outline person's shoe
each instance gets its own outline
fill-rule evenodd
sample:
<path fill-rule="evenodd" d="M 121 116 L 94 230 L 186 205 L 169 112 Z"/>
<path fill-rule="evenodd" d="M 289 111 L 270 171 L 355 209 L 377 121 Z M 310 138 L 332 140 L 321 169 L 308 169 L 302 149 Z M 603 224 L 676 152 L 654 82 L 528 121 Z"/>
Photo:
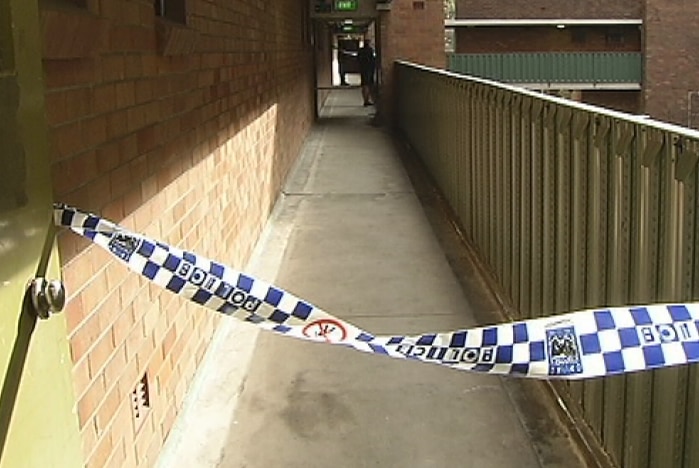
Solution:
<path fill-rule="evenodd" d="M 365 101 L 364 104 L 365 108 L 366 106 L 370 106 L 374 104 L 373 103 L 369 101 Z"/>

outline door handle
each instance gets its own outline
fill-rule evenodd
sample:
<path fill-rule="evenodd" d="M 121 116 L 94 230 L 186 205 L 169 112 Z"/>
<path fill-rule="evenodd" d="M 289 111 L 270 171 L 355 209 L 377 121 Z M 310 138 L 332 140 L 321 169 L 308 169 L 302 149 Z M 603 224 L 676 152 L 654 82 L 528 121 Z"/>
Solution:
<path fill-rule="evenodd" d="M 47 280 L 43 278 L 36 278 L 31 281 L 28 292 L 30 295 L 31 303 L 35 313 L 39 318 L 48 319 L 51 313 L 56 313 L 60 312 L 64 309 L 66 300 L 65 288 L 63 284 L 60 280 Z"/>

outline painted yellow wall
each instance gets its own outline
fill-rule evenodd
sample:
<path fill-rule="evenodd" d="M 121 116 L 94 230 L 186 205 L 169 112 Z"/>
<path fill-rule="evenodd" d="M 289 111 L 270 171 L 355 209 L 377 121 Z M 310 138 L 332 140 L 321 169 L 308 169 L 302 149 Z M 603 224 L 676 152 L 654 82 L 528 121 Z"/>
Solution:
<path fill-rule="evenodd" d="M 83 465 L 71 375 L 71 362 L 67 339 L 65 318 L 61 315 L 40 321 L 23 306 L 24 292 L 29 281 L 37 275 L 52 279 L 61 277 L 51 218 L 52 199 L 49 172 L 47 130 L 45 120 L 37 1 L 0 0 L 0 137 L 3 149 L 0 161 L 0 222 L 0 468 L 64 467 L 75 468 Z"/>

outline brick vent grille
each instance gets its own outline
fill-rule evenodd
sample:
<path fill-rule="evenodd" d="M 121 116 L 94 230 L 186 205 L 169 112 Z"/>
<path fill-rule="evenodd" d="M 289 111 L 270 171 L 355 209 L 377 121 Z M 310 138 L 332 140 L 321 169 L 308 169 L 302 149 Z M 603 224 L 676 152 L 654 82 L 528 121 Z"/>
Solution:
<path fill-rule="evenodd" d="M 143 423 L 150 409 L 150 401 L 148 379 L 147 373 L 142 376 L 142 377 L 137 383 L 131 395 L 132 401 L 132 407 L 134 422 L 135 420 L 136 429 L 139 429 Z"/>

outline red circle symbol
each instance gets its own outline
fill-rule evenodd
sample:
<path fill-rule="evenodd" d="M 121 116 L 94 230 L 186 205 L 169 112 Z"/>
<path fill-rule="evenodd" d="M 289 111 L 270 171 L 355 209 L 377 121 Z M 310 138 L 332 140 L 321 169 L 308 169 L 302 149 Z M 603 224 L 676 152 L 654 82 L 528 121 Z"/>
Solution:
<path fill-rule="evenodd" d="M 305 336 L 315 339 L 323 339 L 327 342 L 340 342 L 345 340 L 347 334 L 345 328 L 339 321 L 332 319 L 320 319 L 306 325 L 302 331 Z"/>

